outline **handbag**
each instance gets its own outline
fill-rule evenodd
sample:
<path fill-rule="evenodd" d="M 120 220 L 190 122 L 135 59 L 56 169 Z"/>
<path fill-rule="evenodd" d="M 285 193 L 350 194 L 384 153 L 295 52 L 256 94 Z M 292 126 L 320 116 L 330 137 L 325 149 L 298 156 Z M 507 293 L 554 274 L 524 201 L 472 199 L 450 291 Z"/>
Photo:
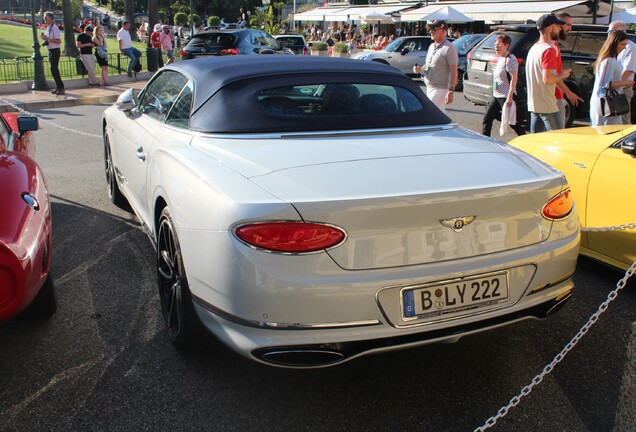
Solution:
<path fill-rule="evenodd" d="M 605 87 L 606 91 L 606 95 L 601 98 L 601 110 L 603 117 L 608 117 L 621 115 L 629 113 L 630 109 L 629 102 L 626 95 L 618 92 L 617 90 L 611 88 L 611 82 Z"/>
<path fill-rule="evenodd" d="M 107 51 L 104 47 L 103 45 L 101 46 L 96 46 L 96 52 L 100 58 L 107 59 L 108 57 Z"/>

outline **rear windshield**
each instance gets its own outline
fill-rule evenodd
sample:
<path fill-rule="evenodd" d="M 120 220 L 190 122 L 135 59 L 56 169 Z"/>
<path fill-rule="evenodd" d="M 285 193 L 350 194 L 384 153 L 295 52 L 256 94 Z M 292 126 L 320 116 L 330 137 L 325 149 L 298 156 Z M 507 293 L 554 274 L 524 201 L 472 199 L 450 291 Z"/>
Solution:
<path fill-rule="evenodd" d="M 482 37 L 481 36 L 473 35 L 464 35 L 451 43 L 457 48 L 459 55 L 466 55 L 469 50 L 475 45 L 475 41 Z"/>
<path fill-rule="evenodd" d="M 275 38 L 280 42 L 282 42 L 288 45 L 297 45 L 301 46 L 304 45 L 303 41 L 301 38 L 293 37 L 277 37 L 279 38 Z"/>
<path fill-rule="evenodd" d="M 188 44 L 186 48 L 224 48 L 233 47 L 235 42 L 236 36 L 232 34 L 216 33 L 210 33 L 208 34 L 203 34 L 195 35 Z"/>
<path fill-rule="evenodd" d="M 505 34 L 511 38 L 510 51 L 514 51 L 519 43 L 526 35 L 526 33 L 522 32 L 506 31 L 508 32 L 495 32 L 486 37 L 478 47 L 479 51 L 490 52 L 495 53 L 494 45 L 497 37 L 501 34 Z M 533 39 L 532 41 L 529 41 L 530 44 L 534 43 Z"/>
<path fill-rule="evenodd" d="M 404 88 L 378 84 L 317 84 L 280 87 L 261 91 L 257 95 L 260 106 L 267 114 L 274 116 L 309 116 L 314 117 L 334 115 L 342 116 L 393 115 L 418 111 L 423 109 L 423 105 L 411 91 Z"/>

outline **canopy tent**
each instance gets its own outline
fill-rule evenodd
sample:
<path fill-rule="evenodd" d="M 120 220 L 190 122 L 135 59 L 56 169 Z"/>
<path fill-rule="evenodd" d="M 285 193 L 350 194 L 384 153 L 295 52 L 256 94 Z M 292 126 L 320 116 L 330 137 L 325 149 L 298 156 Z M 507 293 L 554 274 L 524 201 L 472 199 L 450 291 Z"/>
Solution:
<path fill-rule="evenodd" d="M 363 21 L 363 17 L 373 13 L 386 16 L 388 20 L 381 23 L 392 23 L 400 18 L 393 20 L 390 15 L 413 7 L 413 4 L 399 4 L 397 3 L 389 6 L 385 5 L 377 5 L 369 7 L 364 6 L 360 7 L 351 7 L 343 8 L 323 7 L 302 13 L 296 14 L 296 21 L 319 21 L 336 22 Z M 372 22 L 378 22 L 375 18 Z"/>
<path fill-rule="evenodd" d="M 548 13 L 557 13 L 563 11 L 570 13 L 575 22 L 584 22 L 591 23 L 592 16 L 588 13 L 587 1 L 577 0 L 561 0 L 559 1 L 525 1 L 503 2 L 484 2 L 480 1 L 470 2 L 444 2 L 444 3 L 476 21 L 483 21 L 487 23 L 518 22 L 535 21 L 542 15 Z M 405 22 L 424 21 L 423 17 L 431 14 L 440 8 L 440 4 L 434 4 L 417 9 L 401 12 L 401 21 Z M 598 14 L 600 23 L 601 18 L 608 15 L 611 7 L 609 4 L 601 2 Z M 621 12 L 616 7 L 614 11 Z"/>
<path fill-rule="evenodd" d="M 337 7 L 339 8 L 327 7 L 322 8 L 318 8 L 308 11 L 295 14 L 295 21 L 326 21 L 326 17 L 327 17 L 336 12 L 342 11 L 349 8 Z"/>
<path fill-rule="evenodd" d="M 424 16 L 421 20 L 426 21 L 443 20 L 450 24 L 457 23 L 464 23 L 473 22 L 473 19 L 463 14 L 456 9 L 450 6 L 445 6 L 431 13 Z"/>
<path fill-rule="evenodd" d="M 636 8 L 632 8 L 619 12 L 615 12 L 612 16 L 612 21 L 621 21 L 627 24 L 632 24 L 636 23 Z M 609 16 L 603 18 L 598 22 L 605 24 L 609 24 Z"/>

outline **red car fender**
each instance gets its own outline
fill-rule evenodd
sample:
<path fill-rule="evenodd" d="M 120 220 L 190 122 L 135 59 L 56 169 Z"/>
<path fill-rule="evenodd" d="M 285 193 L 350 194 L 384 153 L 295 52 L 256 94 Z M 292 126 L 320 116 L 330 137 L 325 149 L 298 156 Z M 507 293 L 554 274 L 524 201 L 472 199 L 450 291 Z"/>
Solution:
<path fill-rule="evenodd" d="M 47 185 L 39 167 L 32 159 L 18 152 L 0 150 L 0 203 L 2 203 L 2 218 L 0 218 L 0 323 L 16 315 L 30 304 L 41 288 L 49 272 L 51 244 L 51 215 Z"/>

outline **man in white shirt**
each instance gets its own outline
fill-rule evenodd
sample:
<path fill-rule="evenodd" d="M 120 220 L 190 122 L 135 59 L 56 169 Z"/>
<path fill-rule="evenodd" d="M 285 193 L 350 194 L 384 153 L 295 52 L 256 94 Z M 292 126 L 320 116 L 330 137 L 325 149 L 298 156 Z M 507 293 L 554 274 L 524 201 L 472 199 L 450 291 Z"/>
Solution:
<path fill-rule="evenodd" d="M 65 91 L 64 85 L 59 70 L 59 62 L 61 54 L 60 48 L 61 40 L 61 34 L 59 29 L 54 20 L 54 14 L 51 12 L 46 12 L 44 16 L 46 27 L 45 31 L 41 34 L 41 38 L 45 41 L 44 45 L 48 48 L 49 54 L 50 70 L 56 84 L 56 89 L 52 91 L 53 94 L 64 95 Z"/>
<path fill-rule="evenodd" d="M 136 72 L 134 72 L 135 66 L 139 63 L 142 52 L 132 46 L 132 41 L 129 30 L 131 26 L 130 21 L 124 20 L 122 24 L 122 28 L 118 31 L 117 36 L 120 52 L 130 58 L 128 65 L 127 72 L 128 77 L 133 77 L 133 73 L 136 80 Z"/>
<path fill-rule="evenodd" d="M 629 39 L 626 48 L 620 52 L 617 58 L 623 67 L 622 80 L 633 80 L 636 72 L 636 44 Z M 623 124 L 628 125 L 632 123 L 631 118 L 631 101 L 634 94 L 633 87 L 623 87 L 623 92 L 627 97 L 628 101 L 630 101 L 630 112 L 623 115 Z M 615 21 L 610 23 L 608 32 L 620 30 L 626 32 L 628 28 L 627 24 L 621 21 Z"/>

